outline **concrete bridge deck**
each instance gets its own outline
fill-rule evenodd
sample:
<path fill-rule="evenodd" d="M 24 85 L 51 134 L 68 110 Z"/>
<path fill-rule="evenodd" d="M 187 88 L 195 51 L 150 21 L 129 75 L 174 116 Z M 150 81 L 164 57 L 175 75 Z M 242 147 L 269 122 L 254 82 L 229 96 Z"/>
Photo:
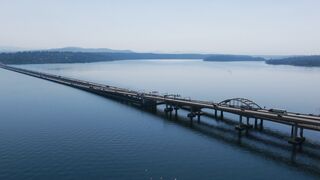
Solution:
<path fill-rule="evenodd" d="M 163 104 L 167 105 L 164 111 L 171 114 L 174 110 L 176 116 L 179 109 L 187 109 L 191 112 L 188 115 L 192 123 L 194 117 L 197 117 L 200 122 L 200 116 L 204 114 L 202 110 L 206 109 L 213 110 L 215 118 L 223 118 L 225 112 L 239 115 L 239 125 L 235 128 L 240 131 L 249 129 L 253 127 L 250 123 L 250 119 L 254 119 L 254 127 L 257 128 L 263 129 L 263 121 L 270 121 L 291 126 L 292 126 L 290 143 L 295 144 L 301 144 L 305 139 L 303 135 L 303 130 L 308 129 L 316 131 L 320 131 L 320 116 L 309 114 L 305 114 L 282 111 L 275 112 L 260 107 L 260 106 L 249 100 L 240 98 L 231 99 L 218 103 L 188 99 L 178 97 L 169 95 L 161 95 L 153 93 L 145 93 L 107 85 L 96 83 L 60 76 L 28 70 L 0 64 L 1 68 L 20 73 L 39 78 L 62 84 L 87 91 L 107 97 L 131 103 L 145 108 L 156 109 L 158 105 Z M 246 123 L 243 122 L 243 117 L 246 117 Z M 218 112 L 221 114 L 218 116 Z"/>

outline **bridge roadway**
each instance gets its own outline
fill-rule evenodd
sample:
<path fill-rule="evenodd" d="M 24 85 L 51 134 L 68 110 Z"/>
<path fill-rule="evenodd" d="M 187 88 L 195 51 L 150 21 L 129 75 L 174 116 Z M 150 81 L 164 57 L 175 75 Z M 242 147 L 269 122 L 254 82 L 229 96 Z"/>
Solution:
<path fill-rule="evenodd" d="M 239 125 L 235 128 L 240 131 L 249 129 L 253 127 L 250 123 L 250 118 L 254 119 L 255 128 L 263 129 L 263 121 L 265 120 L 292 126 L 291 132 L 291 136 L 289 143 L 296 145 L 297 144 L 301 144 L 305 139 L 303 136 L 303 129 L 307 129 L 311 130 L 320 131 L 320 116 L 309 114 L 305 114 L 289 112 L 281 113 L 273 112 L 267 109 L 238 106 L 228 104 L 224 104 L 205 101 L 186 99 L 174 96 L 166 95 L 160 95 L 156 93 L 145 93 L 107 85 L 80 80 L 46 73 L 23 69 L 2 64 L 0 64 L 1 68 L 20 73 L 39 78 L 62 84 L 87 91 L 104 96 L 115 99 L 127 102 L 147 108 L 151 108 L 156 109 L 157 105 L 164 104 L 166 105 L 165 111 L 171 114 L 175 109 L 175 116 L 177 113 L 178 109 L 186 109 L 190 111 L 188 115 L 192 123 L 194 117 L 198 116 L 198 121 L 200 121 L 200 116 L 204 114 L 203 109 L 210 109 L 214 111 L 215 118 L 218 118 L 218 111 L 221 113 L 219 118 L 223 118 L 223 113 L 225 112 L 239 115 Z M 247 117 L 247 122 L 243 123 L 242 117 Z M 258 120 L 260 120 L 259 126 L 258 124 Z M 300 133 L 298 134 L 299 129 Z"/>

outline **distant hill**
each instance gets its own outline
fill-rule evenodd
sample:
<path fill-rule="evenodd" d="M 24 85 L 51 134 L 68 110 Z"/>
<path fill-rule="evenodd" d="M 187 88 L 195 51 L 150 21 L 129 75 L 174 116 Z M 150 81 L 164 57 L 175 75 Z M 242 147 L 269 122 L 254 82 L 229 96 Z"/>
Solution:
<path fill-rule="evenodd" d="M 207 61 L 227 62 L 238 61 L 264 61 L 268 64 L 275 65 L 292 65 L 297 66 L 316 67 L 320 67 L 320 55 L 314 56 L 300 56 L 290 57 L 275 59 L 266 60 L 266 58 L 243 55 L 228 55 L 206 54 L 168 54 L 146 53 L 135 53 L 130 51 L 126 51 L 110 50 L 115 52 L 103 52 L 109 49 L 93 49 L 77 48 L 69 47 L 71 48 L 53 49 L 46 51 L 32 51 L 14 52 L 0 53 L 0 62 L 6 64 L 39 64 L 62 63 L 81 63 L 100 62 L 104 61 L 127 60 L 170 59 L 195 59 Z M 87 51 L 85 52 L 77 52 L 79 51 Z M 94 52 L 96 51 L 103 51 L 101 52 Z"/>
<path fill-rule="evenodd" d="M 116 50 L 105 48 L 89 48 L 73 47 L 63 47 L 65 48 L 61 48 L 49 49 L 45 51 L 62 52 L 78 52 L 95 53 L 134 53 L 133 51 L 129 50 Z"/>
<path fill-rule="evenodd" d="M 165 54 L 143 53 L 106 53 L 84 52 L 73 52 L 41 51 L 30 51 L 28 52 L 6 53 L 0 53 L 0 62 L 7 64 L 38 64 L 61 63 L 76 63 L 99 62 L 104 61 L 125 60 L 151 59 L 202 59 L 210 55 L 196 54 Z"/>
<path fill-rule="evenodd" d="M 265 61 L 265 59 L 261 57 L 256 57 L 244 55 L 212 55 L 210 56 L 209 56 L 205 58 L 204 57 L 204 61 L 224 61 L 222 62 L 231 61 Z"/>
<path fill-rule="evenodd" d="M 275 59 L 267 60 L 266 62 L 267 64 L 276 65 L 292 65 L 297 66 L 314 67 L 320 67 L 320 55 L 316 55 L 312 56 L 301 56 L 291 57 L 280 59 Z"/>

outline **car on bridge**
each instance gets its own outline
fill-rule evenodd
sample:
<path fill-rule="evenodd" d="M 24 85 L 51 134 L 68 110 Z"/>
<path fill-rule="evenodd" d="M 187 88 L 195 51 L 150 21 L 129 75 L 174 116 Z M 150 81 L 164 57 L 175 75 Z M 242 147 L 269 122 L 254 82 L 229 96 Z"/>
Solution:
<path fill-rule="evenodd" d="M 271 108 L 273 109 L 269 109 L 268 111 L 276 114 L 280 117 L 283 115 L 286 115 L 287 113 L 287 111 L 283 109 Z"/>

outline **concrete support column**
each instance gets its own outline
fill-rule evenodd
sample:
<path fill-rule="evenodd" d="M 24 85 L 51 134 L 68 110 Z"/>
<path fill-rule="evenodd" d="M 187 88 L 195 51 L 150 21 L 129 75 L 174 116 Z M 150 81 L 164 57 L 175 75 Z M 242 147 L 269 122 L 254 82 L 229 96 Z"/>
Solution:
<path fill-rule="evenodd" d="M 175 116 L 177 119 L 178 113 L 178 109 L 180 108 L 176 106 L 174 108 L 175 112 Z"/>
<path fill-rule="evenodd" d="M 239 124 L 235 126 L 235 129 L 239 131 L 239 133 L 241 133 L 242 130 L 244 130 L 243 120 L 243 116 L 241 114 L 239 117 Z M 240 135 L 242 134 L 240 134 L 238 134 Z"/>
<path fill-rule="evenodd" d="M 294 128 L 293 137 L 294 139 L 297 138 L 298 132 L 298 128 L 297 123 L 295 123 Z"/>
<path fill-rule="evenodd" d="M 263 119 L 260 119 L 260 130 L 263 130 Z"/>
<path fill-rule="evenodd" d="M 304 128 L 300 127 L 300 137 L 298 137 L 298 132 L 299 128 L 297 123 L 295 123 L 292 125 L 291 134 L 291 139 L 288 141 L 289 143 L 295 145 L 293 146 L 300 145 L 305 141 L 305 138 L 303 136 L 303 129 Z"/>
<path fill-rule="evenodd" d="M 193 111 L 192 109 L 191 112 L 187 115 L 190 119 L 190 122 L 193 123 L 193 118 L 196 116 L 194 112 Z"/>
<path fill-rule="evenodd" d="M 166 106 L 164 110 L 164 111 L 167 116 L 169 112 L 170 119 L 172 117 L 172 113 L 173 109 L 172 105 L 166 104 Z"/>
<path fill-rule="evenodd" d="M 300 137 L 303 138 L 304 138 L 303 131 L 304 130 L 301 126 L 300 129 Z"/>

